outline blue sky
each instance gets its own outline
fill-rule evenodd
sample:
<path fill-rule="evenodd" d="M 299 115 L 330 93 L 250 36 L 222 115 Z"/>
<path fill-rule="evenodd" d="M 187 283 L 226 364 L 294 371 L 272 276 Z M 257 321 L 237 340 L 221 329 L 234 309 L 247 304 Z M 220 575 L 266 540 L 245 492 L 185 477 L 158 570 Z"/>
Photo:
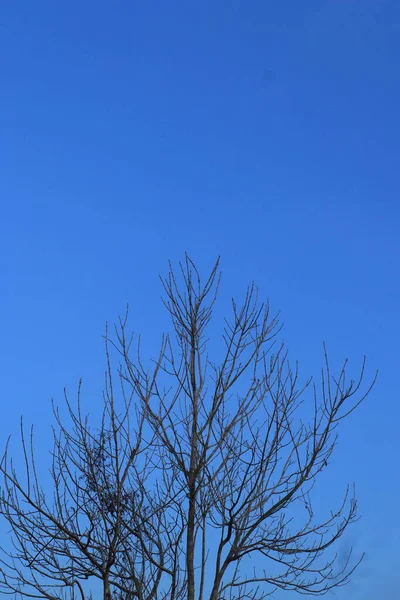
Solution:
<path fill-rule="evenodd" d="M 179 260 L 186 249 L 205 271 L 220 253 L 223 272 L 223 300 L 242 293 L 248 281 L 255 279 L 275 310 L 281 309 L 287 342 L 305 374 L 317 373 L 322 360 L 321 343 L 325 339 L 335 364 L 348 355 L 355 372 L 365 352 L 371 371 L 380 368 L 379 382 L 365 405 L 345 425 L 327 487 L 328 496 L 355 479 L 362 518 L 351 534 L 356 550 L 366 550 L 367 558 L 350 586 L 336 592 L 337 600 L 393 598 L 400 585 L 396 555 L 399 539 L 398 423 L 400 415 L 398 384 L 400 283 L 399 116 L 400 5 L 397 0 L 170 1 L 56 2 L 3 1 L 0 11 L 0 280 L 2 438 L 17 429 L 20 414 L 35 425 L 45 441 L 50 421 L 50 397 L 61 400 L 64 384 L 72 390 L 82 375 L 94 412 L 103 374 L 102 336 L 105 320 L 113 321 L 130 301 L 132 328 L 143 333 L 151 353 L 165 324 L 158 274 L 167 271 L 167 259 Z"/>

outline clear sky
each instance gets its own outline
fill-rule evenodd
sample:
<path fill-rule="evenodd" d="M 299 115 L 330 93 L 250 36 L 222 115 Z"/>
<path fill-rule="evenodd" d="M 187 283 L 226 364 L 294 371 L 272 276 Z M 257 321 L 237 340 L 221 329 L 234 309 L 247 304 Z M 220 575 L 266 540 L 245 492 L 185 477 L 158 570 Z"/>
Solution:
<path fill-rule="evenodd" d="M 346 424 L 326 485 L 326 502 L 350 480 L 357 483 L 361 519 L 350 536 L 356 550 L 368 553 L 352 584 L 336 592 L 337 600 L 396 598 L 400 584 L 398 565 L 399 525 L 399 324 L 400 286 L 399 271 L 400 3 L 396 0 L 313 0 L 91 1 L 2 0 L 0 11 L 0 220 L 1 415 L 0 437 L 17 430 L 19 415 L 36 424 L 44 449 L 50 423 L 50 397 L 61 401 L 63 385 L 72 390 L 82 375 L 93 411 L 99 401 L 103 370 L 102 337 L 105 320 L 113 321 L 130 301 L 132 328 L 143 333 L 151 352 L 165 323 L 157 275 L 167 271 L 167 259 L 179 260 L 186 249 L 205 271 L 220 253 L 223 272 L 223 296 L 240 295 L 249 281 L 255 279 L 275 310 L 281 309 L 286 339 L 305 376 L 318 371 L 322 360 L 321 343 L 325 339 L 335 364 L 348 355 L 355 373 L 365 352 L 370 374 L 379 367 L 379 382 L 367 402 Z"/>

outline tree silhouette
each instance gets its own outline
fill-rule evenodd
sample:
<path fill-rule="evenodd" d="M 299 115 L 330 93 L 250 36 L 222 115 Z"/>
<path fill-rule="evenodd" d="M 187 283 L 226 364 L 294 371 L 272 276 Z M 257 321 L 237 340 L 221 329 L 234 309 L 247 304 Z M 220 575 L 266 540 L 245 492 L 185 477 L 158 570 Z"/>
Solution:
<path fill-rule="evenodd" d="M 207 334 L 220 283 L 218 261 L 204 283 L 193 261 L 187 255 L 176 274 L 172 268 L 163 283 L 165 305 L 171 317 L 172 333 L 163 336 L 158 356 L 148 366 L 141 356 L 140 341 L 127 334 L 127 315 L 118 322 L 112 338 L 106 331 L 105 346 L 107 365 L 101 424 L 96 430 L 82 411 L 80 385 L 75 407 L 64 394 L 69 423 L 54 406 L 55 421 L 51 471 L 52 487 L 44 490 L 37 477 L 32 432 L 28 441 L 21 423 L 21 440 L 26 472 L 22 475 L 15 469 L 7 446 L 0 468 L 3 475 L 0 511 L 11 527 L 12 550 L 2 549 L 0 590 L 17 597 L 91 599 L 91 580 L 100 580 L 104 599 L 184 600 L 262 599 L 278 588 L 317 596 L 346 583 L 362 557 L 352 558 L 351 548 L 344 562 L 330 550 L 356 517 L 356 500 L 348 487 L 341 504 L 324 519 L 316 518 L 311 493 L 317 477 L 327 466 L 336 444 L 339 424 L 364 400 L 374 382 L 361 392 L 366 360 L 356 380 L 346 378 L 347 360 L 336 377 L 331 372 L 326 350 L 320 385 L 310 379 L 301 385 L 297 364 L 292 367 L 284 344 L 276 341 L 281 328 L 277 317 L 271 317 L 268 304 L 260 303 L 255 285 L 250 286 L 241 305 L 232 300 L 232 315 L 224 321 L 219 345 L 210 343 Z M 114 369 L 111 354 L 117 355 L 119 366 Z"/>

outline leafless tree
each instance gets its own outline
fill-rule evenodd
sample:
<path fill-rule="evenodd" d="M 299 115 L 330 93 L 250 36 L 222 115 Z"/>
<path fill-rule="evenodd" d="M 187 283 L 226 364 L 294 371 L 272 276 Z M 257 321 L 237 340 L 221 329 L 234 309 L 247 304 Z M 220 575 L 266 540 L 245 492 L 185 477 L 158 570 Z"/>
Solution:
<path fill-rule="evenodd" d="M 347 360 L 336 377 L 331 372 L 326 352 L 319 386 L 311 379 L 301 385 L 297 365 L 291 366 L 285 346 L 277 341 L 280 326 L 277 317 L 271 317 L 268 304 L 259 303 L 256 287 L 250 285 L 241 306 L 232 301 L 232 316 L 224 321 L 220 338 L 210 344 L 207 333 L 220 283 L 218 261 L 204 282 L 192 260 L 187 255 L 176 274 L 171 267 L 167 279 L 162 279 L 164 303 L 172 319 L 172 334 L 163 336 L 159 355 L 147 365 L 140 353 L 140 342 L 127 334 L 127 318 L 120 319 L 112 337 L 105 334 L 107 368 L 101 425 L 96 428 L 82 412 L 80 385 L 76 407 L 65 397 L 69 423 L 56 407 L 50 487 L 40 485 L 34 455 L 32 433 L 28 439 L 20 425 L 25 472 L 17 473 L 7 448 L 0 466 L 3 477 L 0 511 L 11 527 L 12 545 L 2 549 L 0 591 L 19 597 L 58 599 L 92 598 L 91 581 L 99 580 L 104 600 L 205 600 L 262 599 L 278 588 L 317 596 L 346 583 L 362 557 L 352 558 L 351 548 L 345 561 L 337 559 L 333 546 L 356 517 L 356 500 L 348 488 L 342 503 L 325 518 L 314 513 L 311 492 L 318 476 L 328 465 L 337 441 L 339 423 L 354 411 L 370 391 L 375 379 L 362 391 L 365 361 L 356 380 L 346 378 Z M 118 357 L 118 368 L 113 368 L 112 352 Z"/>

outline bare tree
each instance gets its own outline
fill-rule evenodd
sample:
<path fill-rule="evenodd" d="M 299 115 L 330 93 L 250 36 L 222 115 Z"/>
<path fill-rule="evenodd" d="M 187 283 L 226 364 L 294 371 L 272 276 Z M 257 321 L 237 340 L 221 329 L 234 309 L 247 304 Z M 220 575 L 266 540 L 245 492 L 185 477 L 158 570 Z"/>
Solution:
<path fill-rule="evenodd" d="M 351 548 L 344 563 L 331 549 L 356 517 L 356 500 L 348 488 L 341 504 L 324 519 L 314 513 L 311 493 L 317 477 L 328 465 L 337 441 L 339 423 L 363 401 L 375 381 L 361 392 L 365 361 L 356 380 L 346 378 L 347 360 L 336 377 L 331 373 L 326 350 L 320 385 L 310 379 L 301 385 L 297 365 L 291 366 L 285 346 L 277 341 L 280 326 L 277 317 L 271 317 L 268 304 L 259 303 L 256 287 L 250 286 L 240 307 L 232 300 L 232 316 L 224 322 L 219 342 L 211 344 L 206 336 L 220 282 L 218 261 L 203 283 L 193 261 L 187 256 L 176 275 L 171 267 L 168 277 L 163 279 L 164 303 L 172 319 L 172 335 L 164 335 L 158 357 L 147 366 L 140 353 L 140 344 L 127 334 L 127 318 L 120 319 L 112 339 L 105 334 L 107 368 L 101 427 L 95 428 L 82 413 L 79 388 L 76 409 L 65 396 L 69 425 L 56 407 L 51 472 L 52 488 L 46 493 L 38 481 L 32 437 L 28 440 L 20 427 L 26 474 L 17 474 L 7 448 L 0 466 L 4 479 L 0 511 L 11 527 L 12 549 L 2 549 L 0 590 L 15 597 L 91 599 L 91 580 L 100 581 L 104 600 L 118 599 L 159 600 L 195 600 L 262 599 L 278 588 L 317 596 L 346 583 L 362 557 L 352 558 Z M 113 370 L 110 352 L 117 352 L 119 367 Z"/>

